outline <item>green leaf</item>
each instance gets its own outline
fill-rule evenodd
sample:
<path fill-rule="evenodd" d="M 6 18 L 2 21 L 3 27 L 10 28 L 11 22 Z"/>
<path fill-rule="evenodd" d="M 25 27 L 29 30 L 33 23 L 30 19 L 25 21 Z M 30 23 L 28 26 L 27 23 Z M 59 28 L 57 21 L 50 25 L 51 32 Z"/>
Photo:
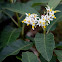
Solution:
<path fill-rule="evenodd" d="M 15 57 L 19 60 L 21 60 L 21 56 L 17 56 Z"/>
<path fill-rule="evenodd" d="M 4 48 L 3 49 L 0 53 L 0 62 L 2 62 L 2 60 L 4 60 L 7 56 L 11 55 L 18 54 L 19 51 L 24 49 L 25 47 L 29 47 L 32 43 L 21 40 L 18 40 L 10 44 Z"/>
<path fill-rule="evenodd" d="M 46 29 L 48 32 L 49 28 L 51 32 L 52 31 L 55 30 L 58 24 L 55 22 L 57 24 L 54 24 L 54 21 L 56 20 L 52 21 L 51 22 L 47 27 Z M 51 26 L 53 23 L 54 25 L 51 27 Z"/>
<path fill-rule="evenodd" d="M 35 3 L 31 6 L 33 7 L 38 6 L 42 6 L 40 5 L 46 6 L 48 4 L 44 3 Z"/>
<path fill-rule="evenodd" d="M 53 58 L 49 61 L 52 62 L 56 62 L 56 57 L 54 56 L 51 57 Z M 43 62 L 49 62 L 47 61 L 46 61 L 40 54 L 40 60 Z"/>
<path fill-rule="evenodd" d="M 2 2 L 4 2 L 4 0 L 0 0 L 0 4 Z"/>
<path fill-rule="evenodd" d="M 24 52 L 26 53 L 22 53 L 22 62 L 39 62 L 37 59 L 36 55 L 35 55 L 31 52 Z"/>
<path fill-rule="evenodd" d="M 48 3 L 49 0 L 32 0 L 34 4 L 35 3 Z"/>
<path fill-rule="evenodd" d="M 50 0 L 48 3 L 49 6 L 54 9 L 57 7 L 61 0 Z"/>
<path fill-rule="evenodd" d="M 59 10 L 60 12 L 55 14 L 57 18 L 57 19 L 59 18 L 59 20 L 57 22 L 59 22 L 62 21 L 62 4 L 60 4 L 56 8 L 55 10 Z M 60 17 L 60 18 L 59 17 Z"/>
<path fill-rule="evenodd" d="M 0 41 L 1 44 L 0 47 L 1 48 L 5 46 L 14 41 L 19 37 L 21 30 L 21 28 L 15 29 L 17 28 L 13 28 L 10 26 L 9 26 L 5 27 L 5 28 L 2 32 L 0 36 L 1 36 Z"/>
<path fill-rule="evenodd" d="M 46 29 L 47 30 L 47 34 L 50 30 L 52 30 L 53 27 L 54 29 L 56 22 L 58 25 L 58 22 L 62 21 L 62 8 L 61 9 L 62 5 L 62 4 L 61 4 L 57 6 L 56 10 L 60 10 L 61 12 L 56 13 L 55 16 L 56 14 L 56 19 L 53 20 L 50 25 L 48 25 Z"/>
<path fill-rule="evenodd" d="M 56 45 L 56 48 L 61 48 L 62 50 L 62 42 L 58 42 L 60 43 Z"/>
<path fill-rule="evenodd" d="M 55 52 L 59 61 L 62 62 L 62 50 L 55 50 Z"/>
<path fill-rule="evenodd" d="M 10 3 L 7 3 L 3 5 L 2 8 L 5 9 L 15 12 L 23 14 L 28 13 L 35 13 L 39 14 L 34 8 L 30 7 L 30 5 L 22 3 L 12 3 L 14 4 Z"/>
<path fill-rule="evenodd" d="M 34 39 L 35 40 L 35 44 L 37 49 L 46 60 L 49 61 L 51 60 L 53 54 L 53 50 L 55 47 L 54 37 L 52 33 L 46 34 L 46 35 L 38 33 L 37 33 Z"/>

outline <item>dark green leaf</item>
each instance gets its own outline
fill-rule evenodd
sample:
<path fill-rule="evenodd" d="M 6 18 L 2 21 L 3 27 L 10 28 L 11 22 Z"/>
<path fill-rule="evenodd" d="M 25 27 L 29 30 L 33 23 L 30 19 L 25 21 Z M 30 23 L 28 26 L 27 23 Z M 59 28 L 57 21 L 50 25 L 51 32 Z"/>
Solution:
<path fill-rule="evenodd" d="M 15 57 L 19 60 L 21 60 L 21 56 L 17 56 Z"/>
<path fill-rule="evenodd" d="M 38 12 L 33 8 L 26 4 L 22 3 L 12 3 L 14 4 L 8 3 L 7 5 L 7 3 L 3 5 L 2 8 L 5 9 L 15 12 L 23 14 L 28 13 L 37 13 L 38 15 Z"/>
<path fill-rule="evenodd" d="M 49 0 L 32 0 L 34 4 L 35 3 L 48 3 Z"/>
<path fill-rule="evenodd" d="M 22 50 L 27 47 L 29 47 L 32 43 L 20 40 L 18 40 L 10 44 L 4 48 L 3 49 L 0 53 L 0 62 L 2 62 L 2 60 L 4 60 L 7 56 L 16 54 L 21 50 Z"/>
<path fill-rule="evenodd" d="M 34 39 L 35 40 L 35 44 L 37 49 L 46 60 L 49 61 L 51 60 L 53 54 L 53 50 L 55 47 L 54 37 L 52 33 L 46 34 L 46 35 L 38 33 L 37 33 Z"/>
<path fill-rule="evenodd" d="M 4 46 L 9 44 L 10 43 L 14 41 L 19 37 L 21 30 L 21 28 L 15 29 L 17 28 L 13 28 L 10 26 L 9 26 L 5 27 L 6 28 L 2 31 L 1 35 L 0 42 L 1 43 L 0 48 L 4 47 Z"/>
<path fill-rule="evenodd" d="M 50 29 L 50 31 L 52 31 L 55 30 L 58 24 L 54 24 L 52 27 L 51 26 L 54 23 L 55 20 L 54 21 L 51 21 L 51 23 L 47 26 L 46 30 L 48 31 Z M 50 28 L 51 27 L 51 28 Z"/>
<path fill-rule="evenodd" d="M 35 55 L 31 52 L 24 52 L 26 53 L 22 53 L 22 62 L 39 62 L 37 59 L 36 55 Z"/>
<path fill-rule="evenodd" d="M 62 62 L 62 50 L 55 50 L 55 52 L 59 61 Z"/>
<path fill-rule="evenodd" d="M 57 7 L 61 0 L 50 0 L 48 3 L 49 6 L 54 9 Z"/>
<path fill-rule="evenodd" d="M 56 57 L 54 55 L 50 61 L 51 62 L 56 62 Z M 47 61 L 46 61 L 40 54 L 40 60 L 43 62 L 49 62 Z"/>

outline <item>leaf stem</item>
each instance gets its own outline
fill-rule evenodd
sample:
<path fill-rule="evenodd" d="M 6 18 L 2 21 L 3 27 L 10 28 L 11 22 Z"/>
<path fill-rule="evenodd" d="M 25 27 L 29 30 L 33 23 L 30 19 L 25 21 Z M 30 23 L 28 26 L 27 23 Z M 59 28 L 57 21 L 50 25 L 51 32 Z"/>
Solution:
<path fill-rule="evenodd" d="M 46 28 L 44 28 L 44 36 L 46 33 Z"/>
<path fill-rule="evenodd" d="M 22 37 L 24 34 L 24 30 L 25 24 L 23 24 L 22 29 Z"/>
<path fill-rule="evenodd" d="M 25 14 L 21 15 L 21 17 L 19 17 L 19 21 L 24 15 Z"/>
<path fill-rule="evenodd" d="M 12 16 L 7 13 L 8 12 L 3 11 L 3 13 L 4 13 L 11 18 L 12 21 L 19 27 L 18 23 L 11 17 Z"/>
<path fill-rule="evenodd" d="M 19 27 L 20 27 L 20 21 L 18 20 L 20 20 L 17 12 L 16 15 Z"/>

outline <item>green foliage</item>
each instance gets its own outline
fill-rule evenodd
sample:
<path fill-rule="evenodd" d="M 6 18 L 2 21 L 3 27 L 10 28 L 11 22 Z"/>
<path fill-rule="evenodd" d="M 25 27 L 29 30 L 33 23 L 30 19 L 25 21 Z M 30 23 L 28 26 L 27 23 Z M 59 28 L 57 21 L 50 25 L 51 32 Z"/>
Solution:
<path fill-rule="evenodd" d="M 59 61 L 62 62 L 62 50 L 55 50 L 55 52 Z"/>
<path fill-rule="evenodd" d="M 53 58 L 49 61 L 52 62 L 56 62 L 56 57 L 54 56 L 51 57 Z M 47 61 L 46 61 L 40 54 L 40 60 L 43 62 L 49 62 Z"/>
<path fill-rule="evenodd" d="M 48 3 L 48 4 L 51 8 L 55 9 L 60 2 L 62 0 L 50 0 Z"/>
<path fill-rule="evenodd" d="M 49 0 L 31 0 L 35 3 L 48 3 Z"/>
<path fill-rule="evenodd" d="M 23 52 L 22 55 L 22 62 L 39 62 L 36 56 L 31 52 Z"/>
<path fill-rule="evenodd" d="M 32 43 L 21 40 L 16 40 L 16 41 L 11 43 L 11 44 L 8 45 L 4 48 L 3 49 L 0 53 L 0 62 L 6 58 L 7 56 L 11 55 L 18 54 L 19 51 L 22 50 L 28 46 L 29 47 Z"/>
<path fill-rule="evenodd" d="M 37 33 L 34 39 L 35 39 L 35 44 L 37 49 L 46 60 L 49 61 L 51 60 L 53 54 L 53 50 L 55 47 L 54 38 L 53 34 L 50 33 L 45 35 L 43 34 Z"/>
<path fill-rule="evenodd" d="M 24 3 L 23 3 L 19 0 L 0 0 L 0 28 L 1 26 L 0 30 L 1 28 L 0 35 L 0 62 L 2 62 L 5 58 L 10 56 L 11 55 L 16 55 L 16 57 L 18 59 L 23 62 L 56 62 L 57 60 L 57 59 L 61 62 L 62 62 L 62 42 L 57 42 L 53 40 L 56 39 L 54 40 L 58 39 L 55 37 L 56 35 L 53 30 L 55 30 L 58 25 L 58 22 L 62 21 L 62 0 L 28 0 L 30 1 L 26 0 L 23 0 Z M 55 19 L 49 24 L 45 30 L 47 30 L 45 31 L 44 30 L 44 28 L 43 30 L 42 32 L 41 30 L 40 32 L 42 33 L 37 33 L 38 31 L 38 27 L 34 29 L 36 30 L 33 31 L 28 29 L 30 29 L 30 25 L 29 27 L 25 27 L 27 26 L 21 23 L 21 21 L 25 19 L 26 16 L 25 13 L 35 13 L 39 15 L 40 16 L 39 14 L 43 14 L 45 12 L 45 8 L 47 4 L 48 5 L 54 10 L 59 10 L 60 12 L 56 14 L 54 15 L 56 15 L 56 19 Z M 36 36 L 32 38 L 33 37 L 29 37 L 31 36 L 31 32 L 33 36 Z M 48 33 L 50 32 L 53 31 L 53 35 L 52 33 Z M 28 32 L 28 34 L 30 35 L 26 36 Z M 43 32 L 44 31 L 45 32 L 44 35 Z M 7 61 L 9 62 L 11 60 Z M 27 1 L 29 2 L 24 2 Z M 21 54 L 19 55 L 16 54 Z M 60 34 L 62 34 L 61 32 Z M 17 2 L 18 1 L 20 2 Z M 57 34 L 58 36 L 58 33 Z"/>
<path fill-rule="evenodd" d="M 21 31 L 21 28 L 17 28 L 19 29 L 15 28 L 11 27 L 12 26 L 9 26 L 5 27 L 5 28 L 2 32 L 0 36 L 1 36 L 0 40 L 1 46 L 0 44 L 0 48 L 2 48 L 6 45 L 7 45 L 12 42 L 16 40 L 19 36 Z"/>
<path fill-rule="evenodd" d="M 15 12 L 23 14 L 28 13 L 39 13 L 37 11 L 28 5 L 23 3 L 12 3 L 14 4 L 10 3 L 5 3 L 7 4 L 3 4 L 2 7 L 4 9 L 5 9 Z"/>

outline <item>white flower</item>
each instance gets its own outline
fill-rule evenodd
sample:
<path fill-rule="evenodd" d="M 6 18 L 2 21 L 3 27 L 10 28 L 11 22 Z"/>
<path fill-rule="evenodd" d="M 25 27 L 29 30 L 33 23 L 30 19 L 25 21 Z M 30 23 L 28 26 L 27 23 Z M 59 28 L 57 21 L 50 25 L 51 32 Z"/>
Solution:
<path fill-rule="evenodd" d="M 53 20 L 52 18 L 56 19 L 55 15 L 53 14 L 59 11 L 56 10 L 56 11 L 51 10 L 53 9 L 51 8 L 47 5 L 46 10 L 47 10 L 47 14 L 52 17 L 49 17 Z"/>
<path fill-rule="evenodd" d="M 42 20 L 45 21 L 46 20 L 46 16 L 45 15 L 41 15 Z"/>
<path fill-rule="evenodd" d="M 37 24 L 38 25 L 43 27 L 46 28 L 46 21 L 41 18 L 41 20 L 40 18 Z"/>
<path fill-rule="evenodd" d="M 27 13 L 29 14 L 25 13 L 26 14 L 26 18 L 22 21 L 22 23 L 26 23 L 28 25 L 26 26 L 31 25 L 32 25 L 32 27 L 33 31 L 35 26 L 36 28 L 36 24 L 38 20 L 36 19 L 40 17 L 36 17 L 39 15 L 35 14 L 33 14 Z"/>
<path fill-rule="evenodd" d="M 52 21 L 53 20 L 50 15 L 45 15 L 46 17 L 46 23 L 47 21 L 50 25 L 50 21 Z"/>
<path fill-rule="evenodd" d="M 28 13 L 24 13 L 26 14 L 26 18 L 22 21 L 22 23 L 26 23 L 28 25 L 26 26 L 31 25 L 32 25 L 32 29 L 34 30 L 34 27 L 35 29 L 37 25 L 42 26 L 44 28 L 46 28 L 47 25 L 50 24 L 50 21 L 53 21 L 53 18 L 56 19 L 55 14 L 57 12 L 61 12 L 57 10 L 55 11 L 53 11 L 52 8 L 51 9 L 48 5 L 46 8 L 46 11 L 47 9 L 46 15 L 41 15 L 41 18 L 38 17 L 38 15 L 33 13 L 33 14 Z"/>
<path fill-rule="evenodd" d="M 51 9 L 47 4 L 46 11 L 47 9 L 47 13 L 51 12 L 52 11 L 52 7 Z"/>

